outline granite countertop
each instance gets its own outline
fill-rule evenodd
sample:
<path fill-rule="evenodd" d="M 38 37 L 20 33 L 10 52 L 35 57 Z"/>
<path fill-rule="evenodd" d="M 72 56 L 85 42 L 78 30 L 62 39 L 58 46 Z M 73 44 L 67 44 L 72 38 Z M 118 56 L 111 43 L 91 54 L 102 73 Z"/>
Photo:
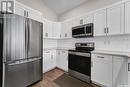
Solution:
<path fill-rule="evenodd" d="M 93 53 L 106 54 L 111 55 L 124 56 L 129 57 L 130 59 L 130 52 L 125 51 L 127 52 L 123 51 L 116 51 L 104 50 L 93 50 L 95 51 L 90 52 Z"/>

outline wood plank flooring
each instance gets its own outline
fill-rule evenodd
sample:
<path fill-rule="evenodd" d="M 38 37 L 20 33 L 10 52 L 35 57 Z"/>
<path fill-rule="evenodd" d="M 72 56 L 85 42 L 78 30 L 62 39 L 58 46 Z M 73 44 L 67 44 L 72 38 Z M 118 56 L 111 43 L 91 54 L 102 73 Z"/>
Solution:
<path fill-rule="evenodd" d="M 61 70 L 56 68 L 56 69 L 53 70 L 48 72 L 43 75 L 43 80 L 29 87 L 60 87 L 58 84 L 54 83 L 55 78 L 56 79 L 65 73 L 65 72 Z M 98 87 L 100 86 L 92 85 L 94 86 L 89 86 L 92 87 Z"/>

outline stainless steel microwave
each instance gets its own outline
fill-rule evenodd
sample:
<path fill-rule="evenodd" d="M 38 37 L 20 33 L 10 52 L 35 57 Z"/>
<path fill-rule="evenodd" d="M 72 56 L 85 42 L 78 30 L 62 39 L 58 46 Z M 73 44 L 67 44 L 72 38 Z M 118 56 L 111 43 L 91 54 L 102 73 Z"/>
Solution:
<path fill-rule="evenodd" d="M 93 37 L 93 28 L 94 24 L 92 23 L 88 23 L 90 24 L 80 25 L 82 26 L 77 26 L 72 28 L 72 37 L 75 38 L 88 37 Z"/>

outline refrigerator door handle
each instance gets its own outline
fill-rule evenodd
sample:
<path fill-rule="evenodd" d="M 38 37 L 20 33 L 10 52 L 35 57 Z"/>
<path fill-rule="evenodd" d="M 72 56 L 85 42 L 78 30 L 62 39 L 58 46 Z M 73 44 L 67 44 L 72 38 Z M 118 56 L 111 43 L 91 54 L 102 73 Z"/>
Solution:
<path fill-rule="evenodd" d="M 27 19 L 25 19 L 25 50 L 27 54 L 27 35 L 28 37 L 27 31 L 28 33 L 27 28 Z M 27 56 L 27 55 L 26 54 L 26 56 Z"/>
<path fill-rule="evenodd" d="M 28 44 L 27 49 L 29 51 L 27 51 L 29 55 L 30 47 L 30 25 L 31 23 L 29 19 L 28 22 Z"/>

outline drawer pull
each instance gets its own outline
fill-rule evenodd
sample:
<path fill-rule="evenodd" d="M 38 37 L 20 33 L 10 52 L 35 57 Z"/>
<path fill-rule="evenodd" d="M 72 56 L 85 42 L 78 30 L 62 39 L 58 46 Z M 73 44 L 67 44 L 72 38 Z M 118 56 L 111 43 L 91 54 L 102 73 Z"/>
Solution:
<path fill-rule="evenodd" d="M 102 58 L 103 59 L 105 57 L 99 56 L 96 57 L 98 58 Z"/>

